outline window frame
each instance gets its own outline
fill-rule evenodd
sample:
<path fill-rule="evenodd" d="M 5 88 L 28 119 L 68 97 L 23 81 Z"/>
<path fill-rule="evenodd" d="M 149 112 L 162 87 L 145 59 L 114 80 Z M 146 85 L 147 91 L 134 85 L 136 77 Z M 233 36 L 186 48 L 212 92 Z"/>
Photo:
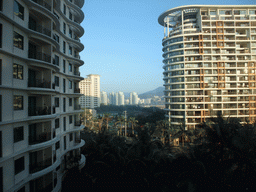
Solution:
<path fill-rule="evenodd" d="M 23 72 L 23 65 L 17 64 L 18 63 L 13 63 L 13 78 L 21 80 L 23 80 L 23 75 L 24 77 Z M 19 70 L 21 70 L 21 74 L 18 73 L 20 73 Z M 16 68 L 15 66 L 16 64 Z M 16 71 L 16 75 L 15 73 Z M 19 77 L 20 76 L 22 77 Z"/>
<path fill-rule="evenodd" d="M 21 141 L 24 140 L 24 126 L 19 126 L 21 127 L 15 127 L 13 130 L 13 142 L 16 143 Z"/>
<path fill-rule="evenodd" d="M 25 170 L 25 157 L 23 156 L 15 160 L 14 161 L 14 169 L 15 175 L 16 175 Z M 20 161 L 22 162 L 19 162 Z"/>
<path fill-rule="evenodd" d="M 15 15 L 23 20 L 24 20 L 24 10 L 25 10 L 23 6 L 18 2 L 15 0 L 14 1 L 14 8 L 13 7 L 14 11 L 13 9 L 14 15 Z M 14 9 L 16 9 L 17 7 L 17 10 Z M 20 12 L 15 12 L 18 11 Z"/>
<path fill-rule="evenodd" d="M 24 100 L 23 96 L 21 95 L 14 95 L 13 98 L 13 106 L 14 108 L 12 109 L 17 110 L 23 110 L 24 108 L 23 104 Z M 15 99 L 20 100 L 21 100 L 21 107 L 15 106 L 17 107 L 14 106 L 15 102 Z"/>
<path fill-rule="evenodd" d="M 18 48 L 23 50 L 24 48 L 24 37 L 15 31 L 13 31 L 13 46 L 17 47 Z M 22 39 L 20 40 L 18 40 L 18 39 Z M 16 39 L 17 39 L 16 41 L 15 39 Z"/>

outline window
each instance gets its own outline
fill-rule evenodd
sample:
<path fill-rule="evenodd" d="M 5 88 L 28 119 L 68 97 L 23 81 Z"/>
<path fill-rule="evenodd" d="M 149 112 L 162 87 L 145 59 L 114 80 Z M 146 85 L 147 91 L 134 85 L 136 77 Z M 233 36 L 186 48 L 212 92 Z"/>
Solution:
<path fill-rule="evenodd" d="M 13 45 L 18 48 L 23 50 L 23 45 L 24 37 L 16 32 L 14 31 Z"/>
<path fill-rule="evenodd" d="M 66 23 L 63 22 L 63 33 L 66 34 Z"/>
<path fill-rule="evenodd" d="M 55 86 L 58 86 L 59 88 L 59 77 L 55 76 L 54 79 L 55 77 L 54 81 L 55 79 Z"/>
<path fill-rule="evenodd" d="M 72 72 L 72 65 L 73 64 L 69 63 L 69 71 Z"/>
<path fill-rule="evenodd" d="M 2 60 L 0 58 L 0 85 L 2 85 Z M 0 110 L 0 112 L 1 112 L 1 111 Z"/>
<path fill-rule="evenodd" d="M 0 157 L 2 157 L 2 132 L 0 130 Z"/>
<path fill-rule="evenodd" d="M 59 56 L 55 55 L 54 65 L 55 63 L 58 67 L 59 65 Z"/>
<path fill-rule="evenodd" d="M 216 11 L 210 11 L 210 15 L 216 15 Z"/>
<path fill-rule="evenodd" d="M 23 96 L 20 96 L 14 95 L 13 103 L 14 109 L 15 110 L 23 110 Z"/>
<path fill-rule="evenodd" d="M 69 12 L 69 19 L 72 20 L 72 14 L 73 13 Z"/>
<path fill-rule="evenodd" d="M 59 128 L 59 119 L 55 119 L 55 128 Z"/>
<path fill-rule="evenodd" d="M 3 5 L 3 0 L 0 0 L 0 11 L 2 11 Z"/>
<path fill-rule="evenodd" d="M 14 14 L 19 17 L 23 20 L 24 20 L 24 7 L 15 0 L 14 3 Z"/>
<path fill-rule="evenodd" d="M 66 91 L 66 81 L 67 80 L 63 79 L 63 93 L 67 92 Z"/>
<path fill-rule="evenodd" d="M 70 137 L 70 141 L 73 141 L 73 134 L 71 133 L 69 135 Z"/>
<path fill-rule="evenodd" d="M 67 61 L 63 60 L 63 73 L 67 72 L 66 71 L 66 62 Z"/>
<path fill-rule="evenodd" d="M 72 38 L 72 31 L 73 30 L 69 29 L 69 37 Z"/>
<path fill-rule="evenodd" d="M 59 141 L 55 144 L 55 148 L 56 150 L 60 148 L 60 142 Z"/>
<path fill-rule="evenodd" d="M 69 98 L 69 106 L 72 106 L 72 98 Z"/>
<path fill-rule="evenodd" d="M 55 97 L 55 107 L 59 107 L 59 97 Z"/>
<path fill-rule="evenodd" d="M 66 98 L 63 98 L 63 112 L 66 112 Z"/>
<path fill-rule="evenodd" d="M 15 166 L 15 175 L 19 173 L 25 169 L 24 161 L 24 157 L 22 157 L 20 158 L 16 160 L 15 160 L 14 164 L 15 162 L 14 168 Z"/>
<path fill-rule="evenodd" d="M 59 36 L 56 34 L 54 34 L 53 37 L 53 39 L 59 43 Z"/>
<path fill-rule="evenodd" d="M 72 81 L 69 80 L 69 89 L 72 89 Z"/>
<path fill-rule="evenodd" d="M 69 54 L 72 55 L 72 48 L 73 47 L 69 46 Z"/>
<path fill-rule="evenodd" d="M 65 16 L 66 14 L 66 6 L 67 5 L 63 4 L 63 12 Z"/>
<path fill-rule="evenodd" d="M 17 191 L 18 192 L 25 192 L 25 186 L 24 186 Z"/>
<path fill-rule="evenodd" d="M 66 131 L 66 117 L 63 117 L 63 130 Z"/>
<path fill-rule="evenodd" d="M 13 64 L 13 78 L 19 79 L 22 80 L 23 78 L 23 66 L 18 64 Z"/>
<path fill-rule="evenodd" d="M 69 117 L 69 124 L 72 124 L 72 120 L 73 116 L 71 114 Z"/>
<path fill-rule="evenodd" d="M 14 143 L 24 140 L 24 127 L 22 126 L 20 127 L 14 128 L 14 134 L 13 132 L 14 136 Z"/>
<path fill-rule="evenodd" d="M 63 41 L 63 53 L 66 53 L 66 43 L 67 42 Z"/>
<path fill-rule="evenodd" d="M 2 24 L 0 24 L 0 48 L 2 48 Z"/>
<path fill-rule="evenodd" d="M 0 192 L 3 192 L 3 169 L 4 168 L 0 167 Z"/>
<path fill-rule="evenodd" d="M 66 136 L 64 136 L 64 150 L 66 150 Z"/>

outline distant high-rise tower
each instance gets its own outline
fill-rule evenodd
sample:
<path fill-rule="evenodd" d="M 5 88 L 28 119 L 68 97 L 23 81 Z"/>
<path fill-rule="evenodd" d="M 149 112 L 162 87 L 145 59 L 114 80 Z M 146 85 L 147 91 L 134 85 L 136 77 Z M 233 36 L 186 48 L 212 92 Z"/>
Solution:
<path fill-rule="evenodd" d="M 161 25 L 164 26 L 163 51 L 165 98 L 165 109 L 170 121 L 173 126 L 180 126 L 180 123 L 185 123 L 187 129 L 193 129 L 200 123 L 205 121 L 220 112 L 226 117 L 234 117 L 238 118 L 243 122 L 255 122 L 256 118 L 256 113 L 255 109 L 256 105 L 256 36 L 256 5 L 189 5 L 171 9 L 161 14 L 158 20 Z"/>
<path fill-rule="evenodd" d="M 104 91 L 102 91 L 101 94 L 101 104 L 106 105 L 108 104 L 108 100 L 107 93 Z"/>
<path fill-rule="evenodd" d="M 138 95 L 136 92 L 131 92 L 130 95 L 130 100 L 129 98 L 130 102 L 130 105 L 138 105 L 138 100 L 139 102 Z"/>
<path fill-rule="evenodd" d="M 124 105 L 124 93 L 123 92 L 119 92 L 117 93 L 118 97 L 118 105 Z"/>
<path fill-rule="evenodd" d="M 116 105 L 115 100 L 115 93 L 113 92 L 109 94 L 109 101 L 111 105 Z"/>
<path fill-rule="evenodd" d="M 79 83 L 79 87 L 83 96 L 80 97 L 79 101 L 82 108 L 95 109 L 93 108 L 100 107 L 100 76 L 98 75 L 91 74 L 86 76 L 88 77 L 86 78 Z"/>

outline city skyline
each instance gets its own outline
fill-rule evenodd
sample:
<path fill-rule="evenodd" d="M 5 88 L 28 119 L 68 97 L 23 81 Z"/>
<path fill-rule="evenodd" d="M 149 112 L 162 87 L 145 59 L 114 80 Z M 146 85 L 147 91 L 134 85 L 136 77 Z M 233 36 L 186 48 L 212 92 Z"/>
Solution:
<path fill-rule="evenodd" d="M 168 9 L 192 3 L 186 0 L 170 2 L 169 0 L 159 1 L 154 0 L 149 3 L 145 0 L 137 1 L 126 1 L 114 0 L 112 1 L 87 1 L 82 9 L 85 13 L 85 18 L 82 24 L 85 30 L 85 35 L 81 38 L 81 42 L 85 45 L 84 51 L 80 53 L 81 58 L 86 64 L 80 69 L 82 77 L 92 73 L 101 75 L 101 90 L 109 93 L 113 91 L 133 92 L 134 91 L 140 94 L 164 85 L 163 77 L 162 38 L 164 33 L 163 29 L 157 22 L 158 16 Z M 238 5 L 240 4 L 251 5 L 255 2 L 248 0 L 228 0 L 224 3 L 221 1 L 214 2 L 214 4 Z M 192 4 L 205 4 L 204 0 L 195 0 Z"/>

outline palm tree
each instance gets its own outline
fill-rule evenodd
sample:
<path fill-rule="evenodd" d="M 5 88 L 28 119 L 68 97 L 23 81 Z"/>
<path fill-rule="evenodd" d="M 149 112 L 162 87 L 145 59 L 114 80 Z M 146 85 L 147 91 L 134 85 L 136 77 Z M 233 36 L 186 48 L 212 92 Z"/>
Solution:
<path fill-rule="evenodd" d="M 169 143 L 170 141 L 170 131 L 171 133 L 170 126 L 170 122 L 167 120 L 161 120 L 157 122 L 157 130 L 161 132 L 161 139 L 164 144 Z M 167 141 L 166 143 L 166 138 L 167 140 Z"/>
<path fill-rule="evenodd" d="M 104 120 L 106 120 L 106 128 L 108 131 L 108 128 L 109 124 L 108 126 L 109 120 L 111 120 L 110 114 L 111 115 L 110 113 L 104 113 L 104 117 L 103 115 Z"/>
<path fill-rule="evenodd" d="M 122 135 L 122 126 L 124 122 L 124 117 L 123 116 L 119 116 L 117 122 L 114 124 L 118 125 L 118 123 L 120 127 L 119 136 Z"/>
<path fill-rule="evenodd" d="M 139 122 L 134 118 L 136 117 L 130 117 L 129 120 L 130 124 L 131 122 L 132 128 L 132 134 L 134 134 L 134 126 Z"/>
<path fill-rule="evenodd" d="M 179 129 L 174 130 L 173 133 L 174 133 L 172 137 L 173 139 L 180 138 L 182 135 L 182 140 L 183 146 L 184 148 L 184 143 L 185 137 L 190 137 L 194 136 L 193 132 L 195 131 L 193 130 L 187 130 L 186 131 L 185 126 L 184 124 L 180 126 Z"/>

